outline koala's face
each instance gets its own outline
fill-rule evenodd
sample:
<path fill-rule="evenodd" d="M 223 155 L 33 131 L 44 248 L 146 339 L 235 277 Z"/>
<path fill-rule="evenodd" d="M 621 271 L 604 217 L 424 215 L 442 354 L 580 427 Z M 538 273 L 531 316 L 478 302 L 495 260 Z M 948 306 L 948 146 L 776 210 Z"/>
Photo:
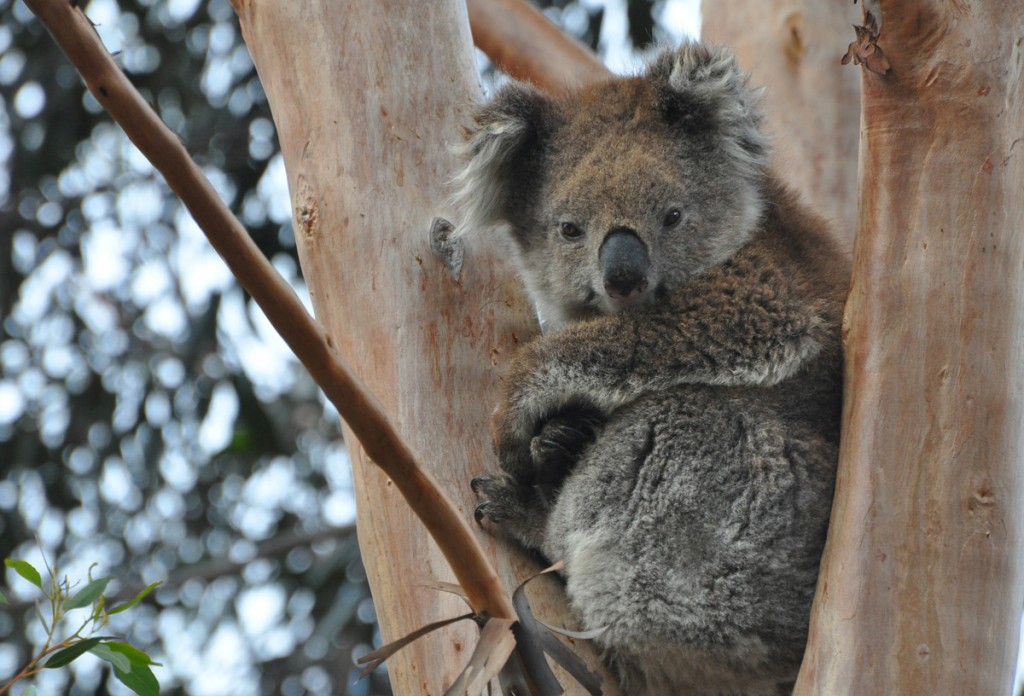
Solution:
<path fill-rule="evenodd" d="M 507 87 L 478 117 L 480 127 L 468 139 L 469 162 L 462 175 L 463 228 L 508 223 L 517 249 L 519 270 L 547 331 L 576 320 L 652 301 L 710 267 L 726 260 L 748 240 L 762 213 L 761 187 L 765 149 L 752 105 L 755 100 L 729 54 L 694 45 L 661 56 L 643 76 L 608 81 L 555 100 L 524 86 Z"/>

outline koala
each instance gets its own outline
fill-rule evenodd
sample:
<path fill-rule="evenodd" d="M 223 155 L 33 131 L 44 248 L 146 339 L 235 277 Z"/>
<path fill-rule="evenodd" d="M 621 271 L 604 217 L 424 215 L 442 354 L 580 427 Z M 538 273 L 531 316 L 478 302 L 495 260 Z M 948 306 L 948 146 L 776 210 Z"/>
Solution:
<path fill-rule="evenodd" d="M 771 170 L 756 92 L 726 49 L 691 43 L 656 56 L 639 76 L 615 78 L 554 98 L 523 84 L 509 83 L 477 114 L 463 145 L 464 166 L 456 180 L 462 220 L 456 235 L 497 228 L 508 238 L 518 272 L 541 320 L 543 335 L 521 348 L 510 363 L 493 425 L 501 473 L 474 478 L 478 520 L 552 560 L 564 560 L 567 597 L 585 629 L 605 629 L 594 641 L 630 695 L 756 696 L 791 692 L 805 647 L 810 609 L 830 512 L 838 448 L 842 382 L 841 317 L 849 280 L 849 261 L 823 221 L 806 209 Z"/>

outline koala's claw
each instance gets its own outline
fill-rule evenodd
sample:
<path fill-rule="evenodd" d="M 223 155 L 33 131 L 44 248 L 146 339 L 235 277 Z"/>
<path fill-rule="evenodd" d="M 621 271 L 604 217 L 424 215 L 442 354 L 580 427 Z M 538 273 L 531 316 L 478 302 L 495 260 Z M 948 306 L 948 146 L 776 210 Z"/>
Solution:
<path fill-rule="evenodd" d="M 488 475 L 481 475 L 471 479 L 470 484 L 472 490 L 475 494 L 480 495 L 484 486 L 495 477 Z"/>
<path fill-rule="evenodd" d="M 477 505 L 474 511 L 474 517 L 476 524 L 482 527 L 484 520 L 487 516 L 486 510 L 490 507 L 490 501 L 485 500 Z"/>
<path fill-rule="evenodd" d="M 543 531 L 548 512 L 548 506 L 537 498 L 536 487 L 508 475 L 483 475 L 474 478 L 469 482 L 479 501 L 473 513 L 476 524 L 487 532 L 516 539 L 530 548 L 539 548 L 543 538 Z"/>
<path fill-rule="evenodd" d="M 503 478 L 489 475 L 482 475 L 472 479 L 470 483 L 471 488 L 476 495 L 479 501 L 474 511 L 474 518 L 477 524 L 483 526 L 482 522 L 486 519 L 496 523 L 507 519 L 509 510 L 507 504 L 503 504 L 502 500 L 507 497 L 508 483 Z"/>

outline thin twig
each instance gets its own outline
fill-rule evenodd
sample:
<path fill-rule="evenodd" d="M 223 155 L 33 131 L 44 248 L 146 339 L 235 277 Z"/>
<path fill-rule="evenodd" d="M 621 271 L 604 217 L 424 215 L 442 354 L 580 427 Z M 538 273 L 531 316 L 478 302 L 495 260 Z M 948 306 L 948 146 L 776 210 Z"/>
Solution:
<path fill-rule="evenodd" d="M 221 200 L 175 134 L 163 122 L 116 65 L 83 12 L 69 0 L 26 0 L 84 79 L 89 90 L 118 123 L 130 139 L 164 177 L 241 284 L 247 290 L 350 427 L 369 456 L 391 478 L 441 549 L 474 609 L 505 618 L 515 617 L 511 602 L 471 528 L 429 472 L 420 465 L 375 398 L 336 353 L 331 338 L 307 312 L 287 282 L 274 270 L 239 222 Z"/>

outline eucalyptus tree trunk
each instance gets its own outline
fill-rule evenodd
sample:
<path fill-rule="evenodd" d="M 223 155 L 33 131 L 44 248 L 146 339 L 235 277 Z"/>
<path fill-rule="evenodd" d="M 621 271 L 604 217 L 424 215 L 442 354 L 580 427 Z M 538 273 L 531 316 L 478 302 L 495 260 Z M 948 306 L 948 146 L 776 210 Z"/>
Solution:
<path fill-rule="evenodd" d="M 848 314 L 847 383 L 840 475 L 833 522 L 812 622 L 812 636 L 798 694 L 1006 694 L 1012 677 L 1021 602 L 1022 434 L 1024 270 L 1020 226 L 1024 216 L 1024 108 L 1021 98 L 1023 4 L 1019 1 L 930 2 L 882 2 L 882 48 L 893 67 L 888 75 L 865 74 L 856 273 Z M 321 2 L 267 3 L 238 0 L 243 29 L 270 100 L 286 159 L 302 262 L 319 318 L 450 493 L 472 510 L 466 480 L 492 466 L 485 416 L 496 396 L 494 367 L 532 330 L 514 283 L 492 254 L 468 256 L 462 282 L 456 284 L 430 255 L 426 234 L 433 216 L 445 213 L 443 183 L 454 169 L 448 150 L 478 93 L 464 11 L 459 2 L 352 2 L 342 12 Z M 773 55 L 790 62 L 755 79 L 772 84 L 788 73 L 798 96 L 768 98 L 769 120 L 779 136 L 783 172 L 840 222 L 849 215 L 839 168 L 847 144 L 821 159 L 823 140 L 842 138 L 846 97 L 826 98 L 804 77 L 819 61 L 837 59 L 849 39 L 819 44 L 818 32 L 835 21 L 812 14 L 811 3 L 774 20 L 776 48 L 744 54 L 743 41 L 715 35 L 714 4 L 709 1 L 708 37 L 740 45 L 741 61 L 755 69 Z M 350 439 L 356 474 L 361 542 L 386 641 L 464 608 L 422 585 L 450 577 L 447 566 L 396 492 Z M 472 627 L 446 629 L 390 660 L 397 693 L 441 693 L 464 662 L 476 635 Z M 484 538 L 508 587 L 527 570 Z M 557 603 L 541 603 L 540 613 L 554 617 Z M 821 132 L 806 124 L 823 109 Z M 787 131 L 804 137 L 791 153 Z M 760 29 L 748 14 L 751 37 Z"/>
<path fill-rule="evenodd" d="M 1012 690 L 1022 598 L 1022 530 L 1024 523 L 1024 182 L 1024 2 L 998 0 L 920 1 L 869 1 L 882 30 L 868 65 L 888 73 L 864 72 L 858 220 L 853 284 L 846 314 L 846 390 L 838 485 L 829 536 L 812 617 L 810 641 L 796 693 L 833 696 L 873 694 L 962 694 L 1004 696 Z"/>
<path fill-rule="evenodd" d="M 498 398 L 498 371 L 518 342 L 528 339 L 534 325 L 507 266 L 492 252 L 468 250 L 460 282 L 432 255 L 427 237 L 434 216 L 448 217 L 446 184 L 456 168 L 450 149 L 480 95 L 465 7 L 459 0 L 361 0 L 352 2 L 237 0 L 242 29 L 270 103 L 284 155 L 294 213 L 299 254 L 316 313 L 340 352 L 377 396 L 407 442 L 471 520 L 474 503 L 468 484 L 471 478 L 497 466 L 490 440 L 489 415 Z M 391 482 L 366 457 L 358 441 L 345 430 L 354 470 L 360 544 L 385 642 L 394 640 L 428 623 L 467 612 L 461 599 L 426 586 L 455 579 L 443 557 Z M 479 635 L 473 622 L 461 622 L 420 639 L 387 661 L 392 683 L 397 694 L 442 694 L 466 663 Z M 480 532 L 480 538 L 509 590 L 536 568 Z M 554 582 L 538 582 L 530 593 L 535 613 L 554 623 L 570 623 Z"/>
<path fill-rule="evenodd" d="M 809 204 L 832 221 L 841 237 L 851 246 L 856 225 L 857 185 L 856 153 L 859 134 L 860 87 L 857 70 L 840 65 L 840 59 L 853 34 L 850 24 L 859 16 L 850 0 L 708 0 L 702 3 L 702 40 L 729 46 L 736 52 L 741 67 L 751 72 L 753 84 L 767 87 L 763 105 L 775 153 L 775 165 L 783 179 L 798 189 Z"/>
<path fill-rule="evenodd" d="M 1022 454 L 1024 383 L 1024 188 L 1024 109 L 1020 81 L 1024 64 L 1024 2 L 868 2 L 881 24 L 880 50 L 891 66 L 887 75 L 863 71 L 864 110 L 854 107 L 858 90 L 849 83 L 858 70 L 838 63 L 852 38 L 847 2 L 717 0 L 704 3 L 704 38 L 733 46 L 757 83 L 769 85 L 765 105 L 783 176 L 798 186 L 810 203 L 847 229 L 854 209 L 852 143 L 857 141 L 853 114 L 860 114 L 859 208 L 853 290 L 847 310 L 847 365 L 842 453 L 836 501 L 798 694 L 1009 694 L 1013 677 L 1024 588 L 1021 577 L 1024 477 Z"/>

